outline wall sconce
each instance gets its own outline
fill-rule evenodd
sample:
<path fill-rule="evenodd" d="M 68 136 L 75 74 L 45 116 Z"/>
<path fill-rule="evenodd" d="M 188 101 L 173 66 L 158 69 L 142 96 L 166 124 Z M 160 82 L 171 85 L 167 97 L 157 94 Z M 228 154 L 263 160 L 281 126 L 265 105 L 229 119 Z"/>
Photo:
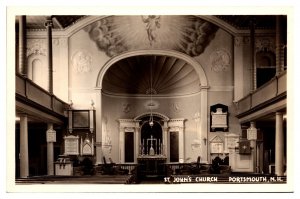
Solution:
<path fill-rule="evenodd" d="M 69 100 L 69 109 L 72 109 L 73 104 L 72 100 Z"/>
<path fill-rule="evenodd" d="M 91 107 L 92 111 L 94 108 L 94 104 L 95 104 L 93 100 L 91 98 Z"/>
<path fill-rule="evenodd" d="M 205 136 L 203 139 L 204 145 L 208 144 L 207 143 L 207 138 Z"/>

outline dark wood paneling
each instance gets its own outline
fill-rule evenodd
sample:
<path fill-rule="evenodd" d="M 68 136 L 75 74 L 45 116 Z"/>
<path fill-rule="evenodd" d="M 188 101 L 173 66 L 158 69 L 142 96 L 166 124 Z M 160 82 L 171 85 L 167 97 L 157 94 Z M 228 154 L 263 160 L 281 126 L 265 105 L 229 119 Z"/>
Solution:
<path fill-rule="evenodd" d="M 179 160 L 179 148 L 178 144 L 179 138 L 179 133 L 177 132 L 170 132 L 170 162 L 178 162 Z"/>
<path fill-rule="evenodd" d="M 125 132 L 125 162 L 134 162 L 134 133 L 132 132 Z"/>

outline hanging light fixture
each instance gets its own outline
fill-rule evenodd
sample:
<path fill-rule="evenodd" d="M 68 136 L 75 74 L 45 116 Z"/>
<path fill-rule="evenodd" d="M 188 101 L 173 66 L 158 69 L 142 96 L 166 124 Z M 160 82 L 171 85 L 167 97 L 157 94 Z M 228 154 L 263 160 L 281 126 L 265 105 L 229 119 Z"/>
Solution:
<path fill-rule="evenodd" d="M 150 116 L 149 123 L 150 127 L 153 127 L 154 124 L 152 112 Z"/>
<path fill-rule="evenodd" d="M 152 110 L 153 105 L 152 96 L 153 91 L 152 84 L 152 63 L 151 61 L 150 70 L 150 115 L 149 124 L 151 128 L 152 128 L 154 124 Z"/>

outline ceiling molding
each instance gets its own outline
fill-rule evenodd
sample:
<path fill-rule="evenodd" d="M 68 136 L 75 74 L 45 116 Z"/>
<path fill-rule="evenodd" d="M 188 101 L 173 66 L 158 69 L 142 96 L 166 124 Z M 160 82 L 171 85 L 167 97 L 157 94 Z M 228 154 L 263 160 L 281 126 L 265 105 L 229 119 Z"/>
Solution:
<path fill-rule="evenodd" d="M 144 99 L 150 99 L 150 95 L 144 94 L 134 94 L 118 93 L 114 93 L 102 90 L 101 94 L 102 93 L 105 96 L 115 98 L 127 98 Z M 152 96 L 153 99 L 164 99 L 181 98 L 187 98 L 200 95 L 201 93 L 201 91 L 197 92 L 188 94 L 157 94 Z"/>

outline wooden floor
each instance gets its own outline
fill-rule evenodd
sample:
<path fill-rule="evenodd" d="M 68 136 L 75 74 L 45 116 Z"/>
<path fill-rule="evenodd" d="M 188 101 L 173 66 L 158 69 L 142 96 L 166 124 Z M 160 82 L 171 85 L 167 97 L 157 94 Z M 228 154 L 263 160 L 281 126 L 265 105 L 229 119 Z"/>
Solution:
<path fill-rule="evenodd" d="M 16 184 L 130 184 L 132 180 L 132 175 L 103 175 L 99 176 L 49 176 L 38 176 L 26 178 L 19 178 L 15 180 Z"/>

